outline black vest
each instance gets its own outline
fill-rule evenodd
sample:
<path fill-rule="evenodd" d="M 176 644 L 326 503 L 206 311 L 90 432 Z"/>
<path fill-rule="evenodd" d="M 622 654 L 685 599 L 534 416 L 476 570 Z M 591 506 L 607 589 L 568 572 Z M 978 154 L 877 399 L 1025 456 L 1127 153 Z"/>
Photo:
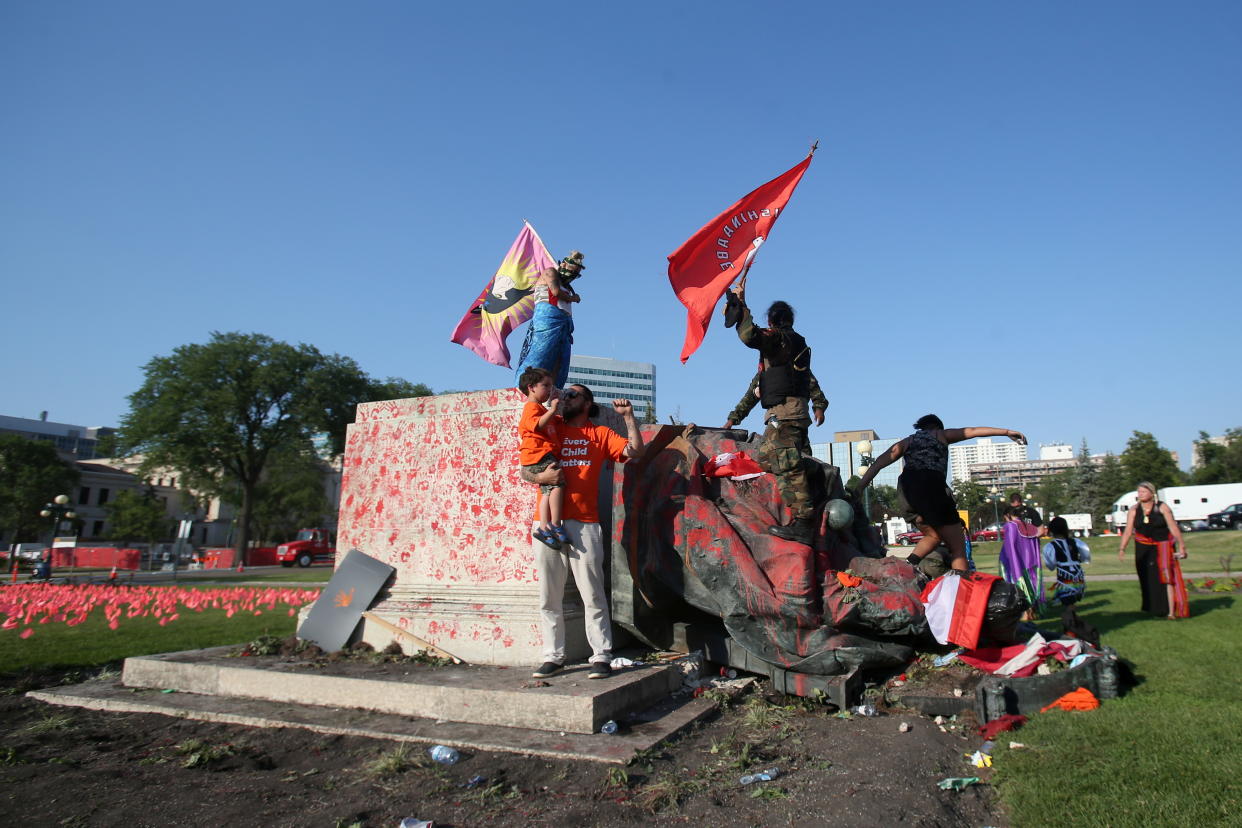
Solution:
<path fill-rule="evenodd" d="M 761 403 L 765 409 L 782 404 L 786 397 L 808 398 L 810 394 L 810 372 L 811 352 L 803 337 L 791 328 L 772 328 L 771 333 L 771 344 L 761 352 L 766 364 L 760 378 L 760 391 Z"/>

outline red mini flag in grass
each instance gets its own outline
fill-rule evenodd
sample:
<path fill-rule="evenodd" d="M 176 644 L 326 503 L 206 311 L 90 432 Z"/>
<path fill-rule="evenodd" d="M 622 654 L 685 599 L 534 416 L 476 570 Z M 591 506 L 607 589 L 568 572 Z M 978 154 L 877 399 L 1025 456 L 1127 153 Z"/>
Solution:
<path fill-rule="evenodd" d="M 740 276 L 766 238 L 813 158 L 809 154 L 806 159 L 788 171 L 744 196 L 703 227 L 669 256 L 669 280 L 678 298 L 688 310 L 687 331 L 681 358 L 683 364 L 702 342 L 715 307 L 732 282 Z"/>

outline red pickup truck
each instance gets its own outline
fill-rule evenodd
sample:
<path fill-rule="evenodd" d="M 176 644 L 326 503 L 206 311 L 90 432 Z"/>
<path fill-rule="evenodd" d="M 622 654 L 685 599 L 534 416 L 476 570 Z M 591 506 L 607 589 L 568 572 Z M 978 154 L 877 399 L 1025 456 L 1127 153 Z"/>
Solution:
<path fill-rule="evenodd" d="M 295 540 L 278 546 L 276 557 L 283 567 L 292 567 L 295 563 L 302 567 L 308 567 L 313 563 L 334 563 L 336 550 L 332 533 L 324 529 L 304 529 L 299 531 Z"/>

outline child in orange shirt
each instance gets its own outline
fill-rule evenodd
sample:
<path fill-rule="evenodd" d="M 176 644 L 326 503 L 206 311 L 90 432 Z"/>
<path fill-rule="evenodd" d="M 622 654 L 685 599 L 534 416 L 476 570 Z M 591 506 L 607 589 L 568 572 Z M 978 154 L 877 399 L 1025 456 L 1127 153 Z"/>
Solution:
<path fill-rule="evenodd" d="M 519 423 L 519 459 L 525 478 L 551 468 L 560 469 L 559 456 L 561 446 L 555 423 L 555 413 L 560 400 L 552 399 L 553 381 L 550 371 L 537 367 L 527 367 L 519 378 L 519 388 L 527 397 Z M 561 524 L 561 511 L 564 486 L 559 484 L 539 484 L 543 495 L 539 503 L 539 525 L 533 533 L 535 538 L 551 548 L 559 550 L 568 539 Z"/>

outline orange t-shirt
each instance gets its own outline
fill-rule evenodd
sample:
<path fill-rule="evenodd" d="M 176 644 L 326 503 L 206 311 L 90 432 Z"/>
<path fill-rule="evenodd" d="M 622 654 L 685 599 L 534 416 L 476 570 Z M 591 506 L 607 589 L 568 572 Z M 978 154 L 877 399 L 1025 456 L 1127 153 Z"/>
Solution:
<path fill-rule="evenodd" d="M 526 401 L 518 425 L 520 442 L 519 452 L 521 465 L 533 465 L 550 452 L 558 452 L 560 447 L 557 428 L 558 417 L 553 417 L 544 431 L 538 430 L 537 422 L 548 410 L 536 401 Z"/>
<path fill-rule="evenodd" d="M 578 520 L 584 523 L 598 523 L 598 481 L 607 461 L 625 462 L 628 440 L 607 427 L 589 423 L 581 427 L 568 426 L 561 420 L 558 424 L 558 432 L 561 438 L 559 458 L 565 480 L 565 495 L 562 507 L 562 520 Z"/>

